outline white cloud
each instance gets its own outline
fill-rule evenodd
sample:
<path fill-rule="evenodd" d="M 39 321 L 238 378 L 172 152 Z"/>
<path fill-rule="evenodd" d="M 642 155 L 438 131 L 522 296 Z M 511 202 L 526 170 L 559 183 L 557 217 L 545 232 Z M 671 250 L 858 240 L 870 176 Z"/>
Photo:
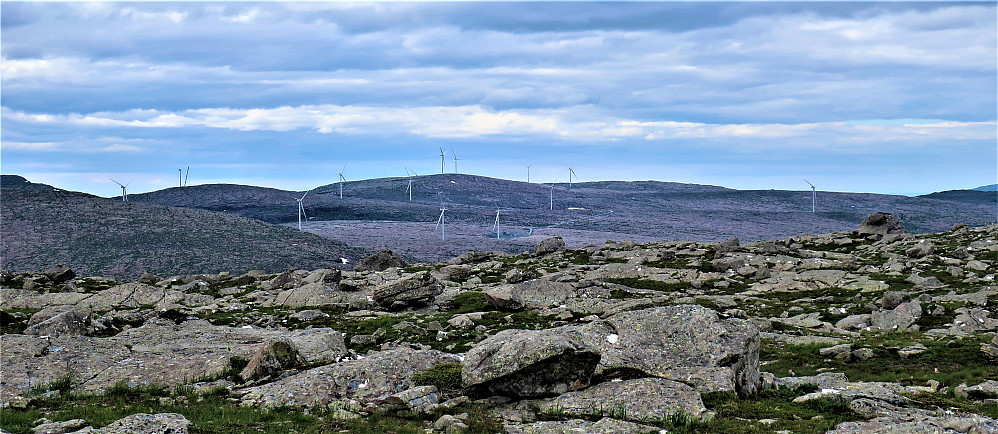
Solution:
<path fill-rule="evenodd" d="M 801 145 L 780 141 L 772 142 L 777 146 L 823 147 L 834 143 L 928 139 L 992 140 L 996 138 L 995 121 L 979 122 L 946 121 L 889 125 L 873 125 L 860 122 L 826 122 L 789 124 L 771 123 L 716 124 L 666 121 L 639 121 L 615 118 L 591 106 L 578 106 L 564 109 L 496 110 L 478 106 L 387 107 L 365 106 L 307 105 L 308 106 L 245 109 L 209 108 L 174 112 L 150 110 L 61 115 L 33 114 L 3 109 L 3 118 L 22 122 L 53 123 L 101 127 L 166 128 L 204 127 L 248 131 L 289 131 L 302 130 L 349 135 L 410 135 L 433 138 L 480 138 L 500 136 L 523 136 L 541 139 L 556 138 L 593 142 L 627 139 L 661 140 L 678 139 L 756 139 L 819 138 L 824 140 Z M 138 147 L 113 144 L 102 149 L 110 151 L 135 151 Z"/>

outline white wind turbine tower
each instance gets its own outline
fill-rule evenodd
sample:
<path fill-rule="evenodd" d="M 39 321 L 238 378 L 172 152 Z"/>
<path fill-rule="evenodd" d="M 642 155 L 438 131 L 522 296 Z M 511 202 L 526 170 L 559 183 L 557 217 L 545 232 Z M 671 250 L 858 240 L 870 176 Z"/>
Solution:
<path fill-rule="evenodd" d="M 179 187 L 183 187 L 183 170 L 178 168 L 179 180 Z"/>
<path fill-rule="evenodd" d="M 405 169 L 407 173 L 408 180 L 408 184 L 406 190 L 408 194 L 409 200 L 411 203 L 412 199 L 412 176 L 410 173 L 409 169 L 405 168 Z"/>
<path fill-rule="evenodd" d="M 113 182 L 117 184 L 121 187 L 122 191 L 122 200 L 124 201 L 128 201 L 127 199 L 127 195 L 126 188 L 128 184 L 129 186 L 131 181 L 130 181 L 124 185 L 118 182 L 113 179 L 109 178 Z"/>
<path fill-rule="evenodd" d="M 454 159 L 454 173 L 458 173 L 458 170 L 457 161 L 462 160 L 464 160 L 456 157 L 456 153 L 453 148 L 454 147 L 451 147 L 453 159 Z"/>
<path fill-rule="evenodd" d="M 304 208 L 303 203 L 304 198 L 311 190 L 305 192 L 301 198 L 296 199 L 298 203 L 298 228 L 301 232 L 302 228 L 302 220 L 304 216 L 307 219 Z"/>
<path fill-rule="evenodd" d="M 530 167 L 533 165 L 529 165 L 525 164 L 524 165 L 527 169 L 527 181 L 529 184 L 530 180 Z"/>
<path fill-rule="evenodd" d="M 436 228 L 438 226 L 441 230 L 441 240 L 445 240 L 445 214 L 446 208 L 442 198 L 441 199 L 441 212 L 437 222 Z"/>
<path fill-rule="evenodd" d="M 500 223 L 500 212 L 503 211 L 510 211 L 507 209 L 501 209 L 497 203 L 496 208 L 496 220 L 495 218 L 494 228 L 497 235 L 497 240 L 501 240 Z"/>
<path fill-rule="evenodd" d="M 806 183 L 807 183 L 811 186 L 812 190 L 812 213 L 815 213 L 816 192 L 815 187 L 815 186 L 805 179 L 804 179 Z"/>
<path fill-rule="evenodd" d="M 343 174 L 345 170 L 346 164 L 344 164 L 343 168 L 339 174 L 339 198 L 342 199 L 343 197 L 343 184 L 346 180 Z"/>
<path fill-rule="evenodd" d="M 441 164 L 441 174 L 445 174 L 445 154 L 441 147 L 440 149 L 439 147 L 440 152 Z"/>

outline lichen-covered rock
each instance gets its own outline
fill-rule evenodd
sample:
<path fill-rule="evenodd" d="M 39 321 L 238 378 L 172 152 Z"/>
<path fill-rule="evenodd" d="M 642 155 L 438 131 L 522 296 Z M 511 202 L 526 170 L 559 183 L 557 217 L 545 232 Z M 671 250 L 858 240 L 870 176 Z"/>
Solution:
<path fill-rule="evenodd" d="M 298 308 L 303 307 L 324 306 L 344 304 L 359 308 L 368 305 L 367 293 L 355 291 L 347 292 L 338 290 L 322 282 L 314 282 L 280 292 L 271 304 Z"/>
<path fill-rule="evenodd" d="M 543 255 L 560 251 L 566 249 L 566 244 L 561 236 L 555 236 L 543 240 L 537 243 L 534 250 L 536 255 Z"/>
<path fill-rule="evenodd" d="M 427 271 L 423 271 L 399 280 L 384 283 L 375 288 L 373 294 L 373 300 L 382 306 L 388 308 L 401 308 L 412 306 L 424 305 L 432 302 L 435 297 L 443 292 L 443 285 Z"/>
<path fill-rule="evenodd" d="M 720 319 L 713 310 L 693 305 L 678 305 L 620 313 L 584 326 L 589 346 L 596 348 L 601 355 L 600 368 L 615 367 L 629 367 L 639 369 L 651 375 L 693 383 L 700 392 L 725 390 L 749 395 L 759 389 L 759 330 L 748 321 L 737 319 Z"/>
<path fill-rule="evenodd" d="M 907 233 L 907 231 L 899 220 L 890 213 L 877 212 L 871 214 L 862 222 L 860 226 L 855 232 L 859 235 L 877 235 L 898 234 Z"/>
<path fill-rule="evenodd" d="M 23 333 L 29 335 L 61 336 L 67 335 L 85 335 L 94 330 L 96 326 L 93 320 L 92 313 L 88 308 L 74 308 L 58 314 L 41 322 L 32 325 L 25 329 Z"/>
<path fill-rule="evenodd" d="M 305 364 L 304 359 L 299 355 L 298 350 L 292 342 L 284 338 L 280 338 L 266 342 L 253 357 L 241 372 L 240 375 L 243 379 L 258 379 L 268 377 L 276 376 L 286 370 L 293 369 Z"/>
<path fill-rule="evenodd" d="M 547 281 L 549 280 L 532 280 L 517 284 L 506 284 L 486 289 L 484 293 L 490 303 L 500 309 L 509 310 L 516 310 L 525 308 L 542 309 L 562 304 L 575 295 L 575 287 L 570 283 Z"/>
<path fill-rule="evenodd" d="M 661 420 L 667 417 L 681 412 L 695 417 L 699 416 L 706 410 L 698 392 L 689 385 L 661 378 L 644 378 L 617 382 L 612 381 L 599 384 L 583 390 L 565 393 L 543 405 L 542 410 L 558 409 L 570 416 L 584 416 L 601 411 L 615 415 L 614 417 L 637 422 L 648 420 Z"/>
<path fill-rule="evenodd" d="M 387 249 L 378 252 L 370 256 L 360 260 L 355 267 L 355 271 L 383 271 L 391 267 L 403 268 L 409 265 L 404 260 L 395 254 L 392 250 Z"/>
<path fill-rule="evenodd" d="M 567 326 L 543 330 L 504 330 L 475 345 L 464 357 L 462 377 L 471 392 L 478 395 L 495 395 L 529 397 L 559 394 L 587 387 L 600 358 L 599 354 L 585 344 L 585 337 L 576 327 Z"/>
<path fill-rule="evenodd" d="M 580 419 L 573 419 L 565 421 L 544 421 L 528 424 L 504 425 L 505 434 L 579 434 L 583 433 L 590 434 L 659 434 L 662 430 L 654 426 L 646 425 L 604 417 L 596 422 Z"/>
<path fill-rule="evenodd" d="M 910 301 L 899 305 L 892 310 L 871 312 L 871 327 L 886 331 L 900 331 L 905 330 L 914 324 L 921 318 L 922 313 L 921 304 L 917 301 Z"/>
<path fill-rule="evenodd" d="M 934 252 L 934 246 L 931 242 L 923 241 L 905 251 L 906 255 L 911 258 L 921 258 L 930 255 Z"/>
<path fill-rule="evenodd" d="M 991 343 L 982 344 L 981 349 L 988 358 L 993 362 L 998 362 L 998 334 L 996 334 Z"/>
<path fill-rule="evenodd" d="M 88 422 L 82 419 L 71 419 L 71 420 L 41 423 L 33 428 L 33 434 L 63 434 L 73 432 L 75 432 L 88 426 Z"/>
<path fill-rule="evenodd" d="M 148 434 L 187 434 L 192 423 L 181 414 L 173 413 L 165 413 L 153 414 L 137 413 L 116 421 L 103 428 L 93 431 L 94 434 L 133 434 L 137 433 Z"/>
<path fill-rule="evenodd" d="M 433 350 L 415 350 L 403 348 L 374 353 L 357 360 L 350 360 L 319 367 L 270 383 L 241 390 L 246 393 L 242 398 L 242 404 L 267 407 L 290 405 L 301 406 L 324 405 L 336 400 L 353 399 L 371 401 L 412 388 L 412 378 L 415 374 L 423 372 L 440 363 L 457 363 L 460 359 L 455 355 Z"/>
<path fill-rule="evenodd" d="M 881 306 L 885 309 L 892 310 L 901 304 L 911 300 L 911 296 L 908 292 L 900 291 L 886 291 L 881 300 Z"/>

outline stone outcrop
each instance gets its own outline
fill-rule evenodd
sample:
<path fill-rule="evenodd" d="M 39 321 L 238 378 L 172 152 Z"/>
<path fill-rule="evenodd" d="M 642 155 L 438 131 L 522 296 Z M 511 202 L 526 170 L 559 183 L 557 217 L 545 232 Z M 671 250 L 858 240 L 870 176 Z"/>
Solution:
<path fill-rule="evenodd" d="M 862 222 L 860 226 L 855 232 L 859 235 L 876 235 L 899 234 L 908 233 L 903 225 L 896 217 L 889 213 L 879 212 L 871 214 Z"/>
<path fill-rule="evenodd" d="M 476 395 L 496 395 L 527 397 L 553 395 L 586 387 L 600 359 L 599 354 L 585 344 L 585 336 L 576 327 L 562 327 L 546 330 L 504 330 L 477 344 L 464 356 L 462 376 L 464 382 Z"/>
<path fill-rule="evenodd" d="M 376 352 L 365 358 L 321 366 L 274 382 L 241 390 L 246 393 L 242 398 L 243 404 L 268 407 L 291 405 L 305 406 L 326 405 L 334 401 L 353 399 L 370 401 L 407 390 L 414 386 L 411 376 L 425 371 L 440 363 L 455 363 L 460 361 L 457 356 L 433 350 L 414 350 L 405 348 Z"/>
<path fill-rule="evenodd" d="M 575 295 L 575 288 L 571 283 L 557 282 L 545 280 L 532 280 L 517 284 L 507 284 L 492 288 L 488 288 L 484 292 L 490 303 L 500 309 L 509 310 L 516 310 L 525 308 L 542 309 L 562 304 Z"/>
<path fill-rule="evenodd" d="M 661 420 L 681 412 L 691 416 L 698 417 L 706 410 L 698 392 L 690 386 L 676 381 L 658 378 L 643 378 L 617 382 L 605 382 L 583 390 L 563 394 L 545 404 L 541 410 L 556 409 L 571 416 L 583 416 L 599 412 L 620 414 L 623 419 L 638 422 L 649 420 Z"/>
<path fill-rule="evenodd" d="M 543 255 L 565 250 L 566 245 L 562 237 L 556 236 L 542 240 L 535 245 L 534 251 L 536 255 Z"/>
<path fill-rule="evenodd" d="M 423 271 L 399 280 L 385 283 L 375 288 L 373 294 L 373 300 L 383 307 L 392 308 L 400 308 L 430 304 L 436 296 L 442 293 L 443 285 L 428 272 Z"/>
<path fill-rule="evenodd" d="M 391 267 L 402 268 L 409 266 L 404 260 L 395 254 L 392 250 L 387 249 L 378 252 L 370 256 L 360 260 L 355 267 L 355 271 L 383 271 Z"/>
<path fill-rule="evenodd" d="M 735 319 L 721 319 L 713 310 L 693 305 L 682 305 L 623 312 L 584 327 L 589 345 L 597 349 L 601 356 L 600 367 L 627 367 L 639 369 L 651 375 L 693 383 L 700 392 L 724 390 L 733 391 L 746 395 L 753 393 L 759 388 L 759 330 L 747 321 Z"/>

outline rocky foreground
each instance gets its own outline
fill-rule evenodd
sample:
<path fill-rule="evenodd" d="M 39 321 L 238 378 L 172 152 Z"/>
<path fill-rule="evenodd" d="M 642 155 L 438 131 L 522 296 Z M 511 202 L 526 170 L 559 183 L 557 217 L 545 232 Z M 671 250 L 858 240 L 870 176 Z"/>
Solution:
<path fill-rule="evenodd" d="M 991 313 L 998 300 L 998 226 L 971 228 L 961 225 L 941 234 L 911 235 L 889 214 L 873 214 L 855 231 L 751 243 L 613 242 L 572 250 L 556 237 L 519 256 L 475 251 L 442 263 L 410 266 L 387 251 L 368 259 L 354 271 L 330 270 L 161 277 L 147 274 L 133 284 L 79 276 L 61 265 L 40 273 L 1 274 L 0 428 L 13 432 L 190 432 L 380 430 L 388 422 L 396 432 L 621 433 L 644 432 L 998 432 L 998 318 Z M 121 410 L 87 416 L 87 405 Z M 228 420 L 256 420 L 236 426 Z"/>

